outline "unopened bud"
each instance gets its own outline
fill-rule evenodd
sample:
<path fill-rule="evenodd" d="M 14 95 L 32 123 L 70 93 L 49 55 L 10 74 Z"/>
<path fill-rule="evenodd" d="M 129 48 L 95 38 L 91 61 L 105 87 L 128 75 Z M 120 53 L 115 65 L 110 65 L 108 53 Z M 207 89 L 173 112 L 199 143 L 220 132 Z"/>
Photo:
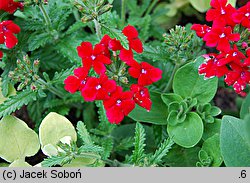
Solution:
<path fill-rule="evenodd" d="M 17 88 L 18 91 L 22 90 L 24 88 L 25 84 L 24 83 L 20 83 Z"/>
<path fill-rule="evenodd" d="M 120 80 L 123 84 L 128 84 L 129 82 L 127 77 L 120 77 L 119 81 Z"/>
<path fill-rule="evenodd" d="M 242 48 L 244 49 L 248 47 L 248 44 L 245 42 L 242 43 Z"/>
<path fill-rule="evenodd" d="M 30 86 L 31 90 L 34 91 L 38 88 L 37 87 L 33 82 Z"/>
<path fill-rule="evenodd" d="M 14 72 L 12 71 L 10 71 L 8 75 L 9 78 L 13 78 L 14 76 Z"/>
<path fill-rule="evenodd" d="M 113 6 L 110 4 L 106 4 L 108 5 L 103 6 L 98 13 L 100 15 L 104 14 L 105 13 L 110 10 Z"/>

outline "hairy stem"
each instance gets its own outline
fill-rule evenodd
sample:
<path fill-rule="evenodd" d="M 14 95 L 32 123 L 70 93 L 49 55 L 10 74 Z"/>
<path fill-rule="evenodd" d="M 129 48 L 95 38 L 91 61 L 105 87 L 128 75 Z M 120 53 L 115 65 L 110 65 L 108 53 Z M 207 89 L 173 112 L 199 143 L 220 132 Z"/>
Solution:
<path fill-rule="evenodd" d="M 125 1 L 127 0 L 121 0 L 121 22 L 122 28 L 124 26 L 125 22 L 126 9 L 126 5 Z"/>
<path fill-rule="evenodd" d="M 42 79 L 41 78 L 36 81 L 41 85 L 45 86 L 46 88 L 47 89 L 51 92 L 58 96 L 58 97 L 63 98 L 66 96 L 59 90 L 53 86 L 49 84 Z"/>
<path fill-rule="evenodd" d="M 180 66 L 179 64 L 176 64 L 172 72 L 169 80 L 164 90 L 163 89 L 164 94 L 165 92 L 169 92 L 172 88 L 174 76 L 176 72 Z"/>
<path fill-rule="evenodd" d="M 156 4 L 157 4 L 158 0 L 153 0 L 153 1 L 150 5 L 145 14 L 145 16 L 149 15 L 152 10 Z"/>
<path fill-rule="evenodd" d="M 101 26 L 97 19 L 94 19 L 95 28 L 96 32 L 96 34 L 99 40 L 101 39 Z"/>
<path fill-rule="evenodd" d="M 47 26 L 51 27 L 51 21 L 42 3 L 41 5 L 40 3 L 39 7 L 43 15 Z"/>

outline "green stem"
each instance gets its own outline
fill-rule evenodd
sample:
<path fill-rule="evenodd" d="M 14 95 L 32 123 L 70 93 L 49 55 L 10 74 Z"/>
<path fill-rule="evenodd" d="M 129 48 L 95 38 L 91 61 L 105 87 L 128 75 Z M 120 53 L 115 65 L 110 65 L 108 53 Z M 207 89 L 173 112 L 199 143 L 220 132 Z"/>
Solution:
<path fill-rule="evenodd" d="M 39 7 L 43 15 L 47 26 L 51 27 L 51 21 L 42 3 L 41 5 L 40 3 Z"/>
<path fill-rule="evenodd" d="M 174 76 L 176 72 L 180 66 L 179 64 L 176 64 L 173 70 L 169 80 L 164 90 L 163 89 L 163 93 L 169 92 L 172 88 Z"/>
<path fill-rule="evenodd" d="M 125 22 L 126 9 L 126 5 L 125 1 L 127 0 L 121 0 L 121 22 L 122 28 L 124 26 Z"/>
<path fill-rule="evenodd" d="M 49 84 L 42 79 L 41 78 L 36 81 L 41 85 L 45 86 L 46 88 L 47 89 L 51 92 L 58 96 L 58 97 L 63 98 L 65 97 L 64 93 L 60 92 L 60 90 L 59 90 L 53 86 Z"/>
<path fill-rule="evenodd" d="M 157 4 L 158 0 L 153 0 L 153 1 L 147 10 L 145 14 L 145 16 L 149 15 L 152 10 L 156 4 Z"/>
<path fill-rule="evenodd" d="M 111 160 L 107 159 L 102 161 L 106 162 L 105 163 L 112 167 L 130 167 L 133 165 L 128 164 L 124 164 L 116 160 Z"/>
<path fill-rule="evenodd" d="M 97 36 L 100 41 L 101 38 L 101 26 L 97 19 L 94 19 L 94 22 Z"/>

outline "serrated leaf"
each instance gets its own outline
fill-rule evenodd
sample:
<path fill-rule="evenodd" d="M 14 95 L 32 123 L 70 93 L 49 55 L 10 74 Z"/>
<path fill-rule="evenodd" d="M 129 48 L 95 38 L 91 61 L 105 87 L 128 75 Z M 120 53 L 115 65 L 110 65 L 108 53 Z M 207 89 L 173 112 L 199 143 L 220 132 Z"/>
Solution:
<path fill-rule="evenodd" d="M 52 39 L 51 35 L 49 33 L 45 32 L 42 33 L 37 35 L 38 34 L 32 34 L 29 39 L 28 42 L 29 42 L 29 46 L 28 47 L 30 51 L 33 51 L 41 47 L 42 47 Z"/>
<path fill-rule="evenodd" d="M 86 145 L 93 145 L 93 143 L 88 132 L 86 127 L 84 123 L 80 121 L 80 122 L 77 123 L 77 132 L 84 143 Z"/>
<path fill-rule="evenodd" d="M 5 102 L 0 105 L 0 117 L 2 117 L 10 114 L 18 109 L 20 109 L 23 105 L 27 105 L 30 102 L 36 100 L 37 96 L 36 92 L 34 92 L 30 90 L 25 90 L 23 91 L 18 93 L 14 96 L 9 97 Z"/>
<path fill-rule="evenodd" d="M 135 149 L 134 149 L 132 157 L 132 161 L 135 165 L 139 165 L 141 161 L 144 157 L 145 156 L 144 152 L 145 142 L 145 130 L 141 124 L 137 122 L 135 130 L 135 140 L 134 145 Z"/>

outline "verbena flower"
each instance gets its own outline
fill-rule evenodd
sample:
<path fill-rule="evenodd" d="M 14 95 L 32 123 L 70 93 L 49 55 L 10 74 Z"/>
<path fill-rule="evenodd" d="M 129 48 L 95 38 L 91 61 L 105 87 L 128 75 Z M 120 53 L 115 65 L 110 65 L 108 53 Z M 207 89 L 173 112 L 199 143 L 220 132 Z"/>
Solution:
<path fill-rule="evenodd" d="M 84 42 L 79 46 L 77 48 L 78 54 L 82 59 L 83 66 L 90 69 L 92 66 L 97 74 L 101 74 L 105 73 L 106 69 L 105 64 L 111 64 L 111 60 L 105 54 L 105 48 L 103 45 L 99 44 L 95 45 L 94 48 L 90 42 Z"/>
<path fill-rule="evenodd" d="M 133 92 L 129 91 L 124 92 L 122 91 L 122 87 L 118 86 L 117 86 L 116 90 L 112 93 L 111 94 L 109 99 L 108 100 L 104 100 L 103 104 L 106 111 L 107 117 L 109 121 L 109 122 L 117 124 L 121 122 L 123 120 L 124 116 L 126 116 L 134 109 L 135 105 L 135 103 L 133 99 Z"/>
<path fill-rule="evenodd" d="M 16 38 L 14 34 L 18 34 L 21 30 L 19 26 L 14 23 L 10 20 L 8 20 L 0 23 L 0 44 L 5 44 L 7 48 L 11 49 L 12 48 L 18 43 L 18 39 Z"/>
<path fill-rule="evenodd" d="M 13 14 L 18 8 L 23 9 L 23 5 L 24 7 L 23 3 L 19 2 L 15 2 L 14 0 L 1 0 L 0 6 L 0 10 L 3 10 L 11 14 Z"/>
<path fill-rule="evenodd" d="M 104 74 L 103 74 L 99 77 L 101 78 L 90 77 L 87 82 L 86 85 L 82 91 L 82 94 L 85 100 L 85 101 L 104 100 L 108 99 L 110 97 L 109 94 L 115 91 L 116 87 L 116 82 L 113 80 L 109 80 L 107 76 Z"/>

